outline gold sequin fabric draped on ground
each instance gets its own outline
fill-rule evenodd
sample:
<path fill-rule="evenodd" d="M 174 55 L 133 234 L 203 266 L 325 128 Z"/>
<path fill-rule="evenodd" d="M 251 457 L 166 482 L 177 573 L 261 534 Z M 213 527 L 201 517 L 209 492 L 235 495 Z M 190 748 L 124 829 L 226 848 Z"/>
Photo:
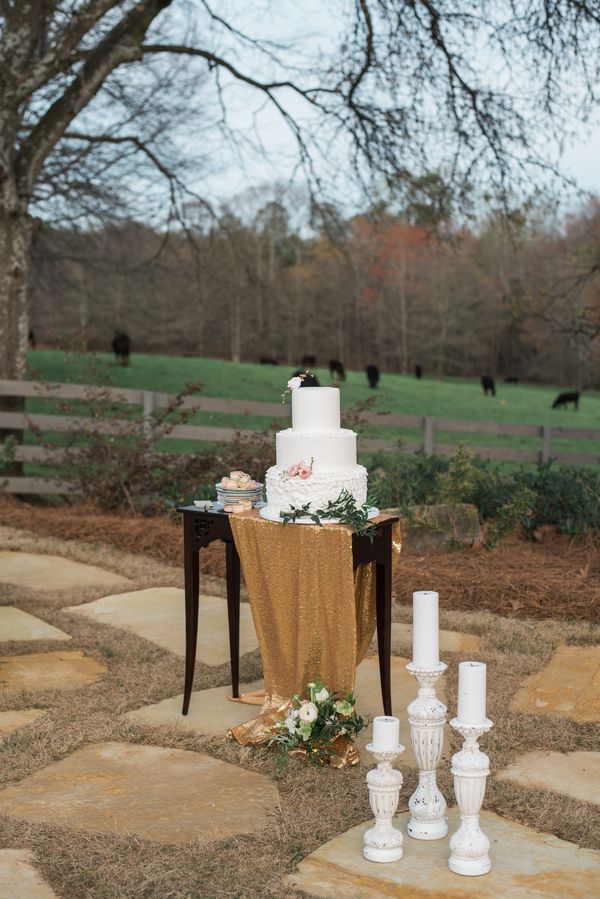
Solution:
<path fill-rule="evenodd" d="M 332 690 L 344 696 L 353 690 L 357 665 L 365 656 L 375 630 L 375 564 L 362 565 L 353 570 L 352 535 L 350 529 L 342 525 L 284 525 L 262 519 L 255 511 L 231 516 L 231 528 L 240 557 L 264 668 L 265 700 L 259 717 L 232 730 L 230 734 L 243 744 L 263 742 L 295 693 L 304 693 L 307 683 L 319 677 Z M 394 536 L 394 558 L 399 552 L 399 531 Z"/>

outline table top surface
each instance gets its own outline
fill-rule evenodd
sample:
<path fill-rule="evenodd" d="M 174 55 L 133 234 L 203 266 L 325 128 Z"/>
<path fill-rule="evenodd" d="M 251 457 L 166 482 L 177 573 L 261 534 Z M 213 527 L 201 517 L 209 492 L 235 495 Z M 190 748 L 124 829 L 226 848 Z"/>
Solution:
<path fill-rule="evenodd" d="M 195 514 L 205 516 L 209 516 L 217 518 L 225 518 L 229 519 L 235 513 L 225 512 L 221 510 L 217 511 L 210 509 L 200 509 L 193 505 L 177 506 L 177 511 L 184 514 Z M 386 524 L 395 522 L 399 520 L 398 516 L 394 516 L 386 513 L 379 513 L 381 514 L 372 521 L 377 524 Z"/>

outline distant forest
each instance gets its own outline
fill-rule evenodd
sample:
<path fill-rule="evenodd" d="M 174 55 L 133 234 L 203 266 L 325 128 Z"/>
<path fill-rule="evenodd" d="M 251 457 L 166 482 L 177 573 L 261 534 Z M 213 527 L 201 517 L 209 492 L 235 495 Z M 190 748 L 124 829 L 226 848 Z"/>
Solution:
<path fill-rule="evenodd" d="M 375 363 L 384 371 L 409 372 L 419 363 L 427 374 L 508 377 L 580 387 L 600 387 L 600 201 L 591 201 L 577 213 L 559 219 L 541 206 L 507 215 L 492 215 L 476 225 L 453 225 L 451 221 L 431 220 L 430 209 L 416 207 L 397 215 L 384 208 L 346 220 L 331 206 L 299 225 L 297 211 L 278 199 L 256 204 L 250 215 L 228 209 L 210 219 L 199 209 L 195 225 L 174 223 L 167 233 L 130 221 L 91 230 L 42 229 L 35 246 L 30 321 L 39 344 L 52 345 L 79 330 L 91 348 L 108 350 L 115 329 L 129 333 L 134 351 L 186 354 L 252 361 L 268 356 L 292 367 L 305 354 L 315 355 L 320 366 L 335 357 L 352 369 Z"/>

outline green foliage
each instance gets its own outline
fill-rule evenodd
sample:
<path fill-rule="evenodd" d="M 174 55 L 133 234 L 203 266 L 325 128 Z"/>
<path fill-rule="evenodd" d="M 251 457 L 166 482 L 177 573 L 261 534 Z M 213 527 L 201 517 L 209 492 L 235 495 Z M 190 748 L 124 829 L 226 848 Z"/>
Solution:
<path fill-rule="evenodd" d="M 0 445 L 0 471 L 13 465 L 15 461 L 16 449 L 17 444 L 16 439 L 13 435 L 9 435 Z"/>
<path fill-rule="evenodd" d="M 341 523 L 348 525 L 355 534 L 366 536 L 373 542 L 376 530 L 376 526 L 368 519 L 369 507 L 367 503 L 359 508 L 353 495 L 344 489 L 335 501 L 329 501 L 324 509 L 319 509 L 313 512 L 310 511 L 310 502 L 300 507 L 290 506 L 290 511 L 279 513 L 284 525 L 295 522 L 299 518 L 309 518 L 320 527 L 325 519 L 336 519 Z"/>
<path fill-rule="evenodd" d="M 486 543 L 493 546 L 509 531 L 519 528 L 529 536 L 534 536 L 538 528 L 545 524 L 553 525 L 561 532 L 580 537 L 591 530 L 600 530 L 600 473 L 597 468 L 572 468 L 550 464 L 533 468 L 504 472 L 485 461 L 473 458 L 464 445 L 460 445 L 451 460 L 404 453 L 401 447 L 393 454 L 379 454 L 374 457 L 370 474 L 370 500 L 381 508 L 399 508 L 401 513 L 410 517 L 412 506 L 439 503 L 473 503 L 477 508 L 482 520 L 489 521 Z"/>

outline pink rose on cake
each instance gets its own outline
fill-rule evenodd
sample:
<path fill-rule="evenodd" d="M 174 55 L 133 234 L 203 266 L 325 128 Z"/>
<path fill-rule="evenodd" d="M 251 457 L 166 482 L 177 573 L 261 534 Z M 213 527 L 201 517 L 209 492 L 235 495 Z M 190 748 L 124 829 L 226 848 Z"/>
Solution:
<path fill-rule="evenodd" d="M 306 480 L 311 477 L 313 468 L 313 459 L 311 458 L 310 463 L 307 464 L 304 460 L 298 462 L 291 465 L 281 474 L 285 481 L 290 478 L 298 477 L 302 480 Z"/>

